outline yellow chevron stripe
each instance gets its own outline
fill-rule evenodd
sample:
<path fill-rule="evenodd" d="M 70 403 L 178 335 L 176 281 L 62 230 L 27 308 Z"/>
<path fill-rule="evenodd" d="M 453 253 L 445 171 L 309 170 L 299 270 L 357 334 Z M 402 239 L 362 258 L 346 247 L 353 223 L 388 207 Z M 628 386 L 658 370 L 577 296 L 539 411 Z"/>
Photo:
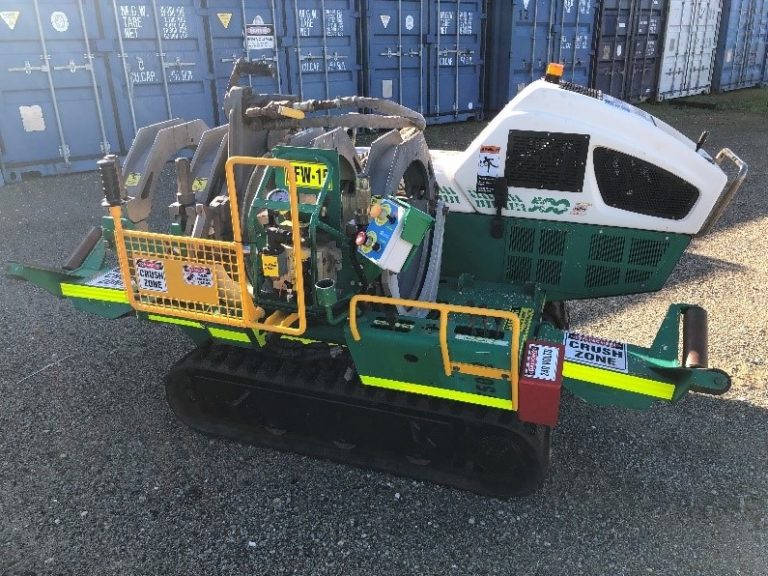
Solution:
<path fill-rule="evenodd" d="M 201 323 L 189 320 L 156 315 L 154 314 L 149 314 L 148 319 L 153 321 L 170 324 L 184 326 L 199 328 L 203 329 L 203 325 Z"/>
<path fill-rule="evenodd" d="M 251 342 L 249 336 L 245 333 L 226 329 L 213 327 L 208 327 L 208 331 L 214 338 L 238 342 L 247 343 Z"/>
<path fill-rule="evenodd" d="M 128 299 L 126 294 L 123 290 L 83 285 L 79 284 L 61 283 L 60 285 L 62 295 L 69 298 L 74 298 L 94 300 L 116 303 L 128 304 Z"/>
<path fill-rule="evenodd" d="M 675 390 L 674 385 L 641 377 L 565 361 L 563 367 L 563 376 L 572 379 L 643 395 L 669 400 L 673 397 Z"/>
<path fill-rule="evenodd" d="M 363 384 L 377 387 L 453 400 L 460 402 L 480 405 L 507 410 L 513 410 L 513 408 L 511 400 L 484 396 L 476 394 L 459 391 L 451 390 L 418 384 L 386 379 L 372 376 L 367 376 L 361 375 L 360 377 Z"/>

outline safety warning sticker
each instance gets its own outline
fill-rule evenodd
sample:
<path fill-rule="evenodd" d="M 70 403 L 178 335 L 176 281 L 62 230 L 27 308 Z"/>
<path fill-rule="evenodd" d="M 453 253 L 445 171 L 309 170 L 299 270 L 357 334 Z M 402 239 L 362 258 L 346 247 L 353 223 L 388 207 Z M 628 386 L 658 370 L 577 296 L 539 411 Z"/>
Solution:
<path fill-rule="evenodd" d="M 132 172 L 127 175 L 125 182 L 126 186 L 130 187 L 138 185 L 142 175 L 141 173 Z"/>
<path fill-rule="evenodd" d="M 565 359 L 578 363 L 625 373 L 628 371 L 627 362 L 627 343 L 608 340 L 576 333 L 566 332 L 564 336 Z"/>
<path fill-rule="evenodd" d="M 246 26 L 246 46 L 247 50 L 273 50 L 275 46 L 274 26 L 271 24 L 251 24 Z"/>
<path fill-rule="evenodd" d="M 193 180 L 192 186 L 192 192 L 196 193 L 204 190 L 208 182 L 208 178 L 198 177 Z"/>
<path fill-rule="evenodd" d="M 163 261 L 146 259 L 137 259 L 135 265 L 137 278 L 140 290 L 145 290 L 161 292 L 167 292 L 167 286 L 164 265 Z"/>
<path fill-rule="evenodd" d="M 549 346 L 537 344 L 530 344 L 527 349 L 527 354 L 523 370 L 523 376 L 527 378 L 549 381 L 553 382 L 557 381 L 558 361 L 559 361 L 560 351 L 557 346 Z"/>
<path fill-rule="evenodd" d="M 217 16 L 220 22 L 225 29 L 228 29 L 230 23 L 233 15 L 233 13 L 221 12 L 222 13 L 217 13 Z"/>
<path fill-rule="evenodd" d="M 501 150 L 500 146 L 484 145 L 480 147 L 478 159 L 477 176 L 477 182 L 476 191 L 484 193 L 493 194 L 495 180 L 502 175 L 501 160 Z"/>
<path fill-rule="evenodd" d="M 185 264 L 182 268 L 184 282 L 189 285 L 204 287 L 213 287 L 213 270 L 209 267 L 189 264 Z"/>
<path fill-rule="evenodd" d="M 0 11 L 0 17 L 6 24 L 10 30 L 14 30 L 16 26 L 18 19 L 20 15 L 20 11 Z"/>
<path fill-rule="evenodd" d="M 122 276 L 119 268 L 114 268 L 94 278 L 86 283 L 86 285 L 96 287 L 116 289 L 123 289 L 124 287 Z"/>

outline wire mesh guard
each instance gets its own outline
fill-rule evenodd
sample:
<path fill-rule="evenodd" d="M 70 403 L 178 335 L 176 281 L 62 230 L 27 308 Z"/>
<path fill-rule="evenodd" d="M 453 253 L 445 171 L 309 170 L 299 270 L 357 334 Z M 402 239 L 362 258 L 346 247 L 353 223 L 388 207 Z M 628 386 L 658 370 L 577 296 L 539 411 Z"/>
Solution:
<path fill-rule="evenodd" d="M 131 284 L 128 293 L 134 307 L 138 310 L 200 320 L 208 320 L 226 324 L 245 325 L 248 320 L 244 299 L 247 295 L 247 283 L 238 244 L 211 240 L 124 230 L 124 243 Z"/>

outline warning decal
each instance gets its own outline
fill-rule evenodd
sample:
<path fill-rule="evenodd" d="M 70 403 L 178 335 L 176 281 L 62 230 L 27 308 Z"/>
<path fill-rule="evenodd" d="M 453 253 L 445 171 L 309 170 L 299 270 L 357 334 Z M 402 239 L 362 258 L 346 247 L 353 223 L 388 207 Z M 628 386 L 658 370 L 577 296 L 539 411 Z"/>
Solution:
<path fill-rule="evenodd" d="M 127 175 L 125 182 L 125 186 L 131 187 L 138 185 L 142 175 L 141 173 L 132 172 Z"/>
<path fill-rule="evenodd" d="M 627 362 L 627 343 L 618 342 L 580 334 L 576 333 L 566 332 L 564 337 L 565 353 L 565 359 L 578 363 L 625 373 L 628 371 Z"/>
<path fill-rule="evenodd" d="M 167 286 L 163 261 L 146 259 L 136 259 L 136 276 L 140 290 L 146 290 L 160 292 L 167 292 Z"/>
<path fill-rule="evenodd" d="M 380 14 L 380 19 L 382 24 L 385 29 L 387 28 L 391 18 L 390 16 L 385 14 Z"/>
<path fill-rule="evenodd" d="M 233 14 L 231 13 L 217 13 L 217 16 L 220 22 L 225 29 L 228 29 L 228 27 L 231 21 Z"/>
<path fill-rule="evenodd" d="M 185 283 L 192 286 L 207 287 L 213 287 L 213 273 L 210 267 L 188 264 L 184 264 L 182 268 L 184 280 Z"/>
<path fill-rule="evenodd" d="M 477 184 L 476 191 L 482 193 L 493 194 L 495 179 L 502 176 L 501 159 L 501 150 L 500 146 L 484 145 L 480 147 L 478 159 L 477 176 Z"/>
<path fill-rule="evenodd" d="M 191 187 L 192 191 L 196 193 L 204 190 L 208 182 L 208 178 L 198 177 L 194 179 Z"/>
<path fill-rule="evenodd" d="M 557 381 L 557 372 L 560 350 L 555 346 L 551 346 L 536 344 L 530 344 L 527 349 L 527 354 L 523 368 L 523 377 L 553 382 Z"/>
<path fill-rule="evenodd" d="M 124 287 L 122 276 L 119 268 L 114 268 L 92 279 L 85 284 L 89 286 L 114 289 L 123 289 Z"/>
<path fill-rule="evenodd" d="M 251 24 L 246 26 L 246 46 L 247 50 L 273 50 L 275 47 L 274 26 L 271 24 Z"/>
<path fill-rule="evenodd" d="M 20 15 L 20 11 L 0 11 L 0 16 L 10 30 L 14 30 L 16 26 L 18 19 Z"/>

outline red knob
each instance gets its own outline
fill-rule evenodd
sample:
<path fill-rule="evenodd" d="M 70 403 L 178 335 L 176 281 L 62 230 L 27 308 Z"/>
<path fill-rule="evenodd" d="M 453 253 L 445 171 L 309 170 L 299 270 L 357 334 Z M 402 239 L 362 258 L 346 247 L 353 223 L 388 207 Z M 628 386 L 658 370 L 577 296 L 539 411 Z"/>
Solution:
<path fill-rule="evenodd" d="M 361 231 L 356 235 L 355 242 L 356 246 L 361 246 L 365 244 L 367 240 L 367 235 L 365 231 Z"/>

